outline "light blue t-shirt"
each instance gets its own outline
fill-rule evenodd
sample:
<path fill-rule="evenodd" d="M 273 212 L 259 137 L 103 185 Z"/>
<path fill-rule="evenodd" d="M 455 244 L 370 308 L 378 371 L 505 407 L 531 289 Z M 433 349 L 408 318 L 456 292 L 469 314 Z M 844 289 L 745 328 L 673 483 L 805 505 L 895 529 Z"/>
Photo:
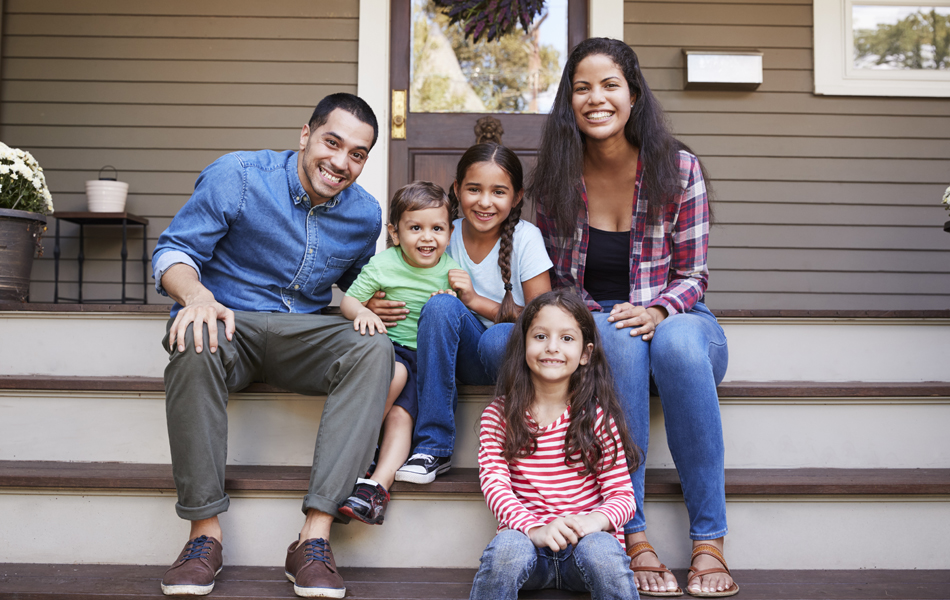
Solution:
<path fill-rule="evenodd" d="M 549 270 L 553 265 L 546 252 L 540 230 L 531 223 L 522 220 L 517 223 L 514 233 L 511 262 L 511 273 L 512 293 L 515 303 L 521 306 L 525 305 L 522 282 L 533 278 Z M 462 229 L 463 218 L 453 222 L 454 228 L 447 252 L 470 275 L 475 292 L 481 296 L 500 303 L 504 297 L 505 290 L 498 262 L 500 239 L 496 242 L 489 254 L 479 263 L 473 262 L 469 256 L 464 244 Z M 476 315 L 486 327 L 490 327 L 494 322 L 479 315 Z"/>

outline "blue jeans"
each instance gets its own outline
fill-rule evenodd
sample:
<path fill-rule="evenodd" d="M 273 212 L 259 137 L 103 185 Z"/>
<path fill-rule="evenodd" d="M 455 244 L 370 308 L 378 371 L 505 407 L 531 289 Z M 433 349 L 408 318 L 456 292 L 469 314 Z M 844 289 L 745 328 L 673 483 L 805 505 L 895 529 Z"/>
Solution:
<path fill-rule="evenodd" d="M 606 319 L 614 302 L 602 303 L 605 311 L 593 313 L 607 356 L 628 427 L 635 443 L 643 450 L 644 456 L 640 466 L 631 476 L 637 504 L 635 517 L 624 527 L 627 534 L 646 530 L 645 516 L 643 511 L 645 455 L 649 440 L 649 403 L 652 382 L 661 399 L 669 447 L 679 475 L 690 520 L 690 539 L 707 540 L 723 537 L 727 532 L 724 485 L 724 447 L 717 389 L 725 374 L 728 361 L 727 340 L 714 316 L 703 303 L 697 303 L 691 311 L 670 316 L 660 323 L 652 340 L 646 342 L 639 336 L 630 336 L 630 328 L 618 329 Z"/>
<path fill-rule="evenodd" d="M 517 600 L 519 590 L 557 589 L 591 593 L 592 600 L 635 600 L 639 598 L 632 572 L 629 568 L 629 559 L 615 537 L 608 532 L 597 532 L 581 538 L 576 546 L 570 546 L 556 553 L 547 548 L 537 548 L 523 532 L 511 530 L 499 532 L 483 553 L 480 566 L 473 583 L 470 600 Z"/>
<path fill-rule="evenodd" d="M 424 306 L 420 316 L 417 338 L 418 394 L 418 415 L 414 432 L 414 451 L 441 457 L 452 456 L 456 434 L 455 415 L 458 400 L 456 378 L 462 383 L 474 385 L 490 385 L 494 383 L 495 371 L 488 371 L 483 365 L 483 359 L 493 365 L 500 363 L 499 354 L 503 354 L 508 330 L 495 331 L 499 326 L 486 327 L 458 298 L 444 293 L 432 297 Z"/>

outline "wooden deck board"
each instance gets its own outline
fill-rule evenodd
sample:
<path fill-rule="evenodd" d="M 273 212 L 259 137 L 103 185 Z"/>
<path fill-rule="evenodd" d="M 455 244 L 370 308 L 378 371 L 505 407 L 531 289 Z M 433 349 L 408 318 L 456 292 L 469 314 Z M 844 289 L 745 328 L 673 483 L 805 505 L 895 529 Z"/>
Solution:
<path fill-rule="evenodd" d="M 737 600 L 945 600 L 950 597 L 950 570 L 928 571 L 849 570 L 817 571 L 736 570 L 734 574 L 741 587 Z M 0 597 L 22 600 L 45 600 L 54 597 L 72 600 L 113 600 L 117 598 L 162 598 L 159 583 L 165 566 L 105 565 L 53 565 L 0 563 Z M 394 599 L 432 599 L 461 600 L 468 597 L 475 569 L 381 569 L 340 567 L 347 586 L 347 598 L 373 600 Z M 246 599 L 294 599 L 293 589 L 279 567 L 226 566 L 219 577 L 211 597 L 219 600 Z M 546 590 L 523 593 L 521 597 L 542 600 L 561 598 L 584 599 L 588 595 Z M 685 582 L 685 572 L 676 569 L 676 574 L 681 583 Z"/>
<path fill-rule="evenodd" d="M 721 398 L 758 398 L 781 397 L 813 398 L 946 397 L 950 396 L 950 382 L 827 382 L 776 381 L 772 382 L 731 382 L 720 385 L 718 391 Z M 97 377 L 30 375 L 0 375 L 0 389 L 63 391 L 155 392 L 165 392 L 162 377 Z M 494 391 L 494 386 L 473 386 L 463 385 L 458 387 L 461 395 L 491 396 Z M 289 393 L 264 383 L 254 383 L 240 392 L 257 393 Z"/>
<path fill-rule="evenodd" d="M 950 469 L 726 469 L 726 495 L 950 495 Z M 41 461 L 0 461 L 0 488 L 92 489 L 174 489 L 170 465 L 130 463 L 96 463 Z M 295 466 L 228 465 L 226 474 L 225 488 L 230 491 L 268 491 L 307 492 L 311 467 Z M 480 494 L 476 468 L 455 468 L 427 486 L 398 482 L 393 485 L 392 493 L 459 494 Z M 682 495 L 675 469 L 647 469 L 646 495 Z"/>

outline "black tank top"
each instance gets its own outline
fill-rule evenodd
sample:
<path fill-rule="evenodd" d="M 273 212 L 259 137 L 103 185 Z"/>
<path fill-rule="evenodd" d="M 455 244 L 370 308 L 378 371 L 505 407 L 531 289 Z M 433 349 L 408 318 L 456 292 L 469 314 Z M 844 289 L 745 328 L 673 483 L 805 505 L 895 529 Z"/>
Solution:
<path fill-rule="evenodd" d="M 628 301 L 630 292 L 630 231 L 616 232 L 600 230 L 589 226 L 588 246 L 584 277 L 584 287 L 596 302 L 612 300 Z"/>

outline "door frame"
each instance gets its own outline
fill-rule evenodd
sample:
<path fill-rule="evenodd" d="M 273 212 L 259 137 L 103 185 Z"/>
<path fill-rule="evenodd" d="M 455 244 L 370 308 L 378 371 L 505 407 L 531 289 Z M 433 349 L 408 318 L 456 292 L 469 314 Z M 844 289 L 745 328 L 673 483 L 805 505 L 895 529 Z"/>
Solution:
<path fill-rule="evenodd" d="M 382 206 L 384 219 L 388 218 L 391 112 L 390 101 L 390 61 L 391 7 L 390 0 L 360 0 L 359 11 L 358 67 L 357 94 L 372 106 L 379 122 L 379 138 L 359 179 L 359 184 L 376 198 Z M 624 39 L 624 0 L 588 0 L 588 35 Z M 378 249 L 385 248 L 385 236 L 381 234 Z"/>

